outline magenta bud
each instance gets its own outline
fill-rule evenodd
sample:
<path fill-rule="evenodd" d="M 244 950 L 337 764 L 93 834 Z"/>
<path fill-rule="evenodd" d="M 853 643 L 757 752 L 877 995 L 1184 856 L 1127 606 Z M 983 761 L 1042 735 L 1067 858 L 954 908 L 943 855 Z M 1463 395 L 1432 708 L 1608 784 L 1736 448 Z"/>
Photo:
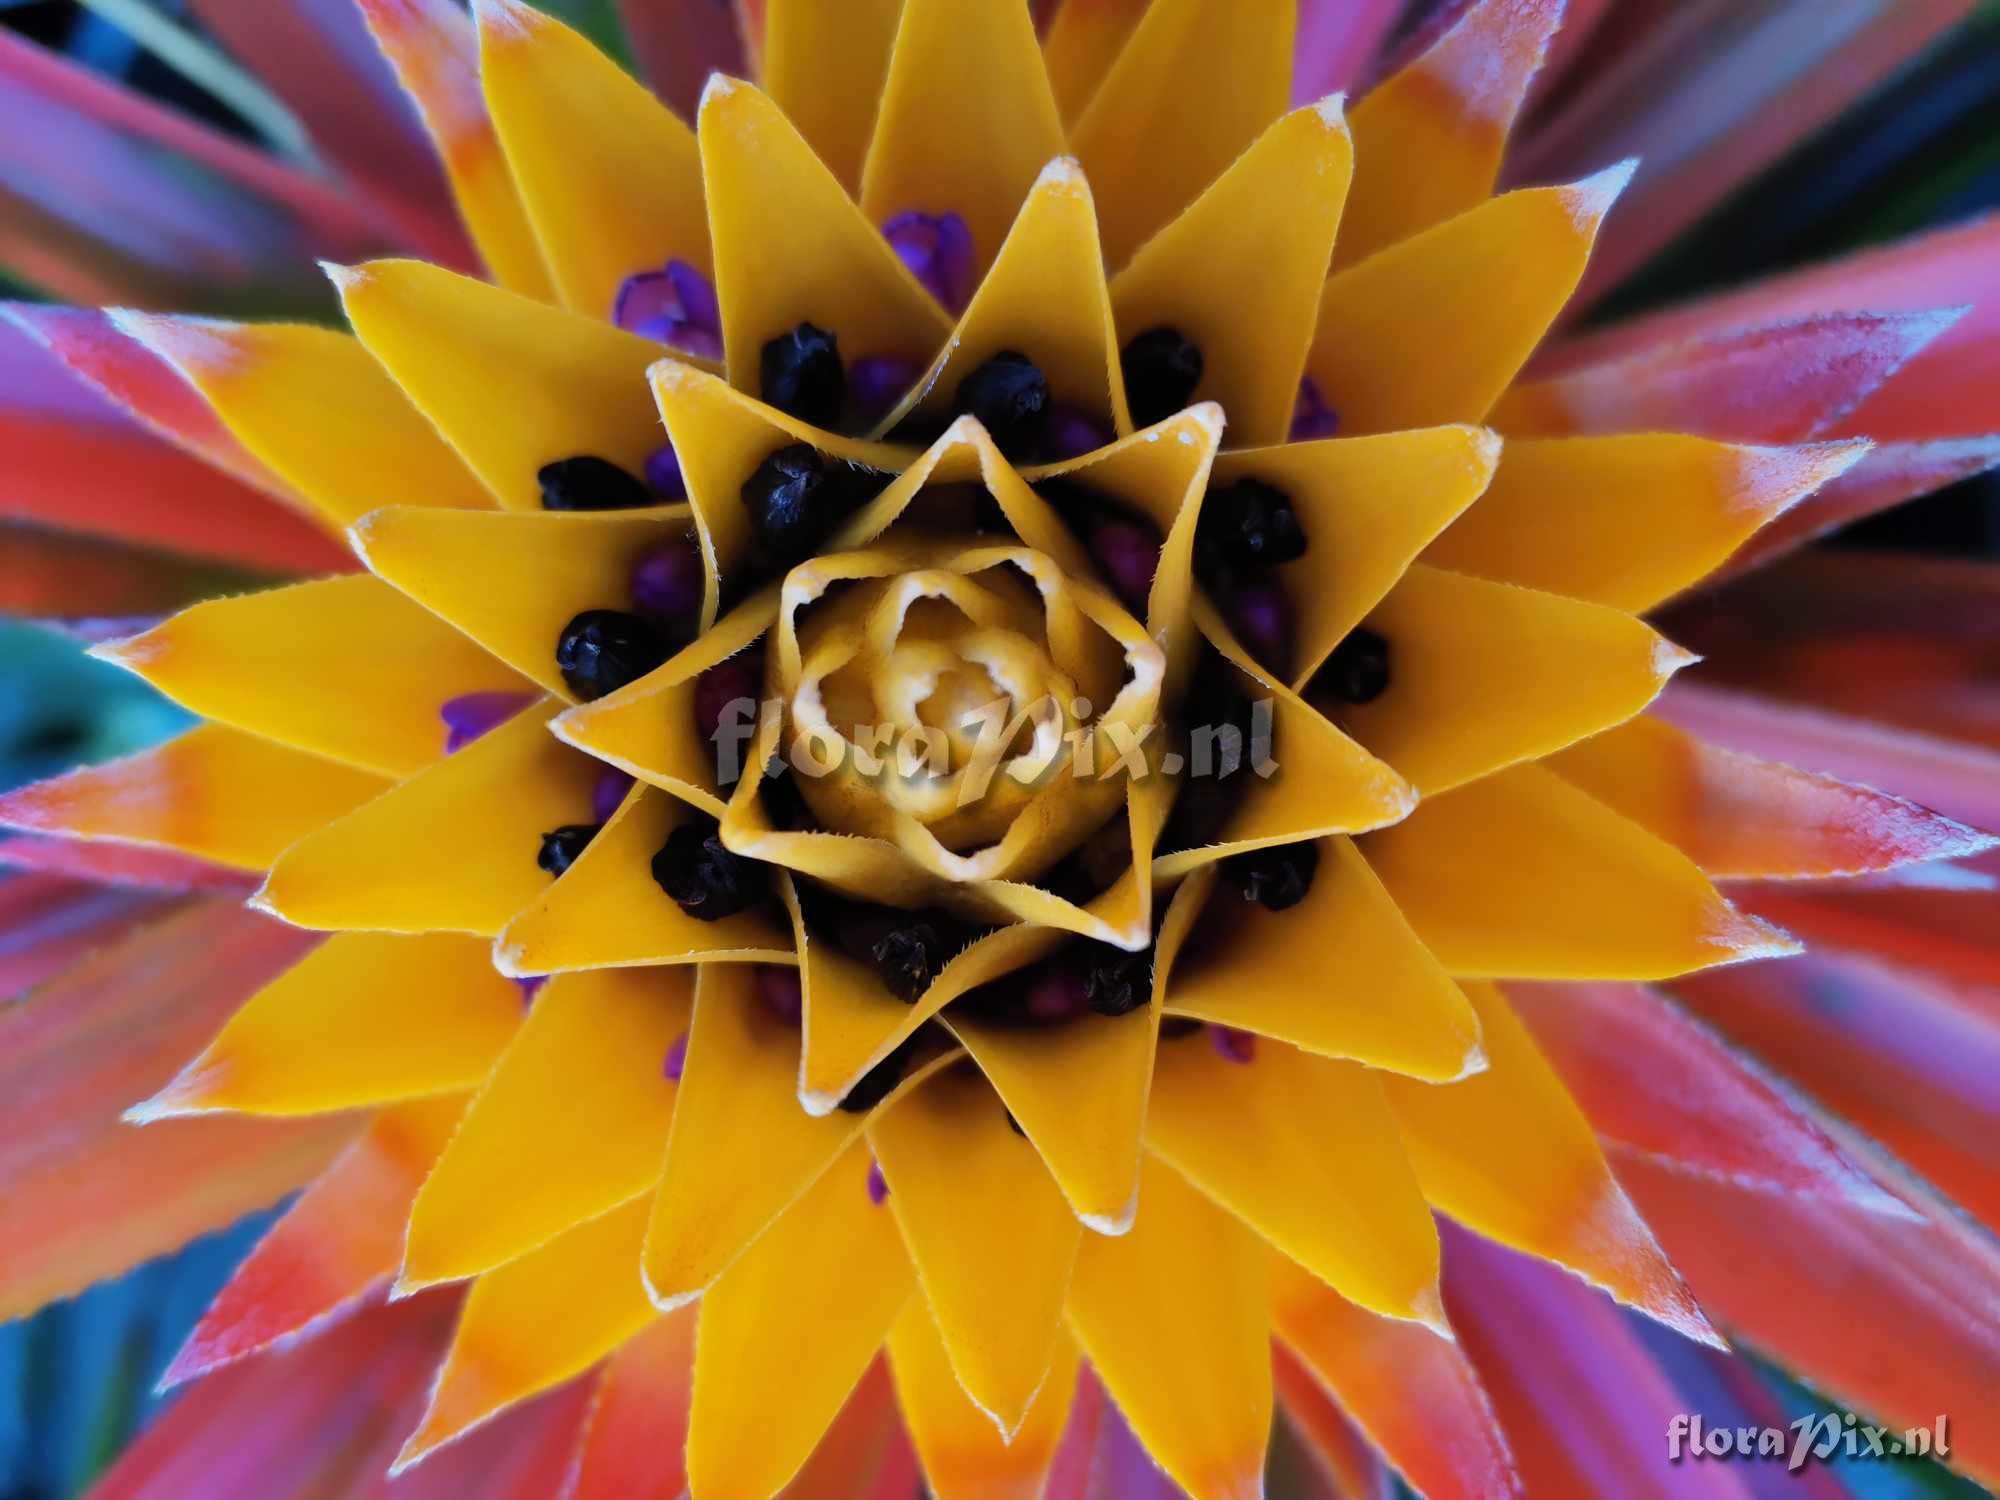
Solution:
<path fill-rule="evenodd" d="M 631 775 L 617 768 L 607 766 L 601 770 L 593 789 L 593 817 L 597 824 L 608 822 L 622 804 L 635 781 Z"/>
<path fill-rule="evenodd" d="M 848 371 L 848 389 L 856 416 L 863 422 L 871 426 L 889 414 L 924 373 L 924 368 L 913 360 L 891 355 L 870 355 L 857 358 Z"/>
<path fill-rule="evenodd" d="M 759 994 L 772 1015 L 786 1024 L 799 1025 L 803 1014 L 802 986 L 799 971 L 794 968 L 763 964 L 758 971 Z"/>
<path fill-rule="evenodd" d="M 1232 1063 L 1247 1064 L 1254 1060 L 1256 1041 L 1255 1035 L 1249 1032 L 1221 1025 L 1211 1024 L 1208 1028 L 1209 1039 L 1219 1055 Z"/>
<path fill-rule="evenodd" d="M 883 232 L 900 259 L 943 306 L 954 314 L 962 309 L 971 292 L 974 272 L 974 242 L 966 220 L 956 213 L 931 214 L 913 210 L 896 215 L 883 224 Z"/>
<path fill-rule="evenodd" d="M 699 271 L 684 261 L 672 260 L 661 270 L 638 273 L 621 283 L 614 302 L 613 321 L 621 328 L 668 344 L 703 359 L 721 359 L 722 346 L 719 304 L 713 285 Z"/>
<path fill-rule="evenodd" d="M 440 707 L 439 712 L 447 731 L 445 745 L 446 754 L 455 752 L 509 719 L 533 702 L 536 696 L 530 693 L 495 691 L 464 694 L 447 700 Z"/>
<path fill-rule="evenodd" d="M 696 726 L 703 740 L 713 742 L 720 731 L 724 717 L 732 703 L 748 700 L 754 704 L 761 687 L 762 663 L 752 654 L 740 654 L 724 660 L 701 674 L 696 681 L 694 700 Z"/>
<path fill-rule="evenodd" d="M 701 609 L 705 577 L 698 545 L 685 537 L 661 545 L 644 554 L 634 566 L 630 578 L 631 599 L 636 610 L 667 626 L 681 627 L 690 636 Z"/>
<path fill-rule="evenodd" d="M 1057 1022 L 1071 1019 L 1082 1014 L 1089 1007 L 1083 977 L 1073 966 L 1059 963 L 1043 965 L 1029 984 L 1025 1004 L 1028 1015 L 1037 1021 Z"/>
<path fill-rule="evenodd" d="M 676 449 L 670 441 L 650 453 L 644 464 L 644 476 L 648 488 L 662 500 L 681 500 L 687 497 L 685 481 Z"/>
<path fill-rule="evenodd" d="M 1302 442 L 1330 438 L 1339 431 L 1339 414 L 1325 403 L 1315 382 L 1307 376 L 1300 383 L 1289 434 L 1289 441 Z"/>
<path fill-rule="evenodd" d="M 1106 577 L 1113 591 L 1130 611 L 1143 615 L 1160 558 L 1161 542 L 1156 533 L 1143 523 L 1122 519 L 1108 519 L 1097 525 L 1089 535 L 1089 550 Z"/>
<path fill-rule="evenodd" d="M 1108 445 L 1112 440 L 1112 434 L 1104 427 L 1073 407 L 1056 403 L 1048 413 L 1041 445 L 1043 462 L 1057 463 L 1076 458 Z"/>
<path fill-rule="evenodd" d="M 1291 644 L 1289 610 L 1283 591 L 1274 580 L 1266 579 L 1244 583 L 1227 600 L 1227 612 L 1231 626 L 1255 659 L 1272 670 L 1283 671 L 1288 666 Z"/>

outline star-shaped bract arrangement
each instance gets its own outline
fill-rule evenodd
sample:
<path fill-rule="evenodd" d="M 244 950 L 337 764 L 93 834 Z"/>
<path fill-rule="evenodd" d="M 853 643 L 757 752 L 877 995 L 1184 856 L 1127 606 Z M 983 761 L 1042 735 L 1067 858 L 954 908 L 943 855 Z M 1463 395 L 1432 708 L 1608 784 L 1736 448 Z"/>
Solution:
<path fill-rule="evenodd" d="M 881 1350 L 935 1493 L 1036 1493 L 1088 1362 L 1159 1466 L 1197 1497 L 1258 1493 L 1276 1382 L 1299 1404 L 1327 1391 L 1431 1493 L 1510 1493 L 1519 1481 L 1441 1297 L 1438 1216 L 1564 1268 L 1694 1339 L 1716 1339 L 1498 981 L 1653 981 L 1796 949 L 1721 896 L 1713 877 L 1871 873 L 1986 846 L 1948 819 L 1743 757 L 1711 788 L 1714 751 L 1644 710 L 1691 657 L 1643 620 L 1869 451 L 1861 440 L 1758 445 L 1658 432 L 1521 369 L 1569 301 L 1630 169 L 1493 195 L 1502 145 L 1560 16 L 1554 2 L 1485 0 L 1350 114 L 1337 97 L 1290 109 L 1292 6 L 1271 0 L 1062 7 L 1044 40 L 1015 0 L 771 4 L 761 83 L 711 79 L 692 130 L 572 31 L 515 0 L 479 0 L 474 28 L 442 1 L 367 4 L 370 21 L 431 126 L 494 285 L 412 260 L 329 267 L 354 333 L 121 313 L 117 325 L 192 383 L 235 453 L 346 531 L 367 572 L 204 604 L 104 650 L 209 721 L 163 749 L 6 798 L 17 826 L 131 841 L 266 875 L 256 905 L 331 938 L 257 995 L 138 1117 L 379 1110 L 367 1135 L 277 1227 L 175 1364 L 184 1379 L 304 1329 L 393 1268 L 399 1294 L 468 1281 L 453 1344 L 403 1466 L 600 1361 L 675 1449 L 696 1495 L 773 1494 L 798 1475 Z M 1056 707 L 1023 734 L 1092 747 L 1091 766 L 964 792 L 968 742 L 945 776 L 789 772 L 760 746 L 726 774 L 717 753 L 728 704 L 773 702 L 782 731 L 949 728 L 982 695 Z M 1867 1181 L 1812 1124 L 1770 1103 L 1817 1163 L 1801 1191 L 1854 1195 Z M 1762 802 L 1769 824 L 1719 840 L 1724 814 Z M 268 1290 L 270 1267 L 304 1253 L 323 1269 Z"/>

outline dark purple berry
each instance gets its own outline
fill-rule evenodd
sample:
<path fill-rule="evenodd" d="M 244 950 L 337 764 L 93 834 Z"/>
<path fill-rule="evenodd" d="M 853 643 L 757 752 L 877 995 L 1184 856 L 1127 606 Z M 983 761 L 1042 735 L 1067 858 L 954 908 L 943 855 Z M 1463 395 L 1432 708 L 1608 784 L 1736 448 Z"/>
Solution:
<path fill-rule="evenodd" d="M 1197 532 L 1197 558 L 1206 570 L 1263 568 L 1294 561 L 1307 551 L 1307 538 L 1288 495 L 1273 486 L 1252 478 L 1210 490 L 1204 501 Z"/>
<path fill-rule="evenodd" d="M 594 701 L 650 673 L 666 661 L 669 645 L 656 625 L 644 615 L 596 608 L 574 616 L 564 628 L 556 648 L 556 661 L 569 688 L 581 699 Z"/>
<path fill-rule="evenodd" d="M 1148 427 L 1171 416 L 1186 406 L 1201 382 L 1205 364 L 1200 349 L 1175 329 L 1163 326 L 1138 335 L 1123 348 L 1121 362 L 1131 420 L 1139 427 Z"/>
<path fill-rule="evenodd" d="M 1321 857 L 1317 842 L 1305 841 L 1255 850 L 1224 860 L 1221 872 L 1246 902 L 1255 901 L 1274 913 L 1286 910 L 1301 902 L 1311 889 Z"/>
<path fill-rule="evenodd" d="M 1383 636 L 1364 628 L 1357 628 L 1340 642 L 1313 680 L 1313 690 L 1350 705 L 1368 704 L 1379 698 L 1391 683 L 1390 644 Z"/>
<path fill-rule="evenodd" d="M 538 866 L 551 875 L 559 877 L 567 871 L 601 829 L 600 824 L 575 824 L 562 826 L 543 835 L 538 858 Z"/>
<path fill-rule="evenodd" d="M 1151 949 L 1134 953 L 1099 944 L 1094 946 L 1084 970 L 1083 986 L 1086 1002 L 1093 1012 L 1105 1016 L 1123 1016 L 1148 1003 L 1151 997 L 1154 955 Z"/>
<path fill-rule="evenodd" d="M 806 443 L 784 445 L 762 461 L 740 490 L 760 550 L 772 564 L 789 565 L 810 556 L 832 530 L 846 502 L 821 453 Z"/>
<path fill-rule="evenodd" d="M 906 1004 L 915 1004 L 955 952 L 939 925 L 914 914 L 885 931 L 869 945 L 868 954 L 873 968 L 892 993 Z"/>
<path fill-rule="evenodd" d="M 835 335 L 808 322 L 804 322 L 763 344 L 760 357 L 761 396 L 766 403 L 810 425 L 827 428 L 838 422 L 845 400 L 845 375 Z"/>
<path fill-rule="evenodd" d="M 698 816 L 674 829 L 650 863 L 655 880 L 686 914 L 702 921 L 713 921 L 745 911 L 765 898 L 768 888 L 764 867 L 725 848 L 715 819 Z"/>
<path fill-rule="evenodd" d="M 682 538 L 662 544 L 645 553 L 634 566 L 629 580 L 634 609 L 657 620 L 661 625 L 679 637 L 691 638 L 700 614 L 705 578 L 699 547 L 694 541 Z"/>
<path fill-rule="evenodd" d="M 1047 422 L 1050 394 L 1046 378 L 1034 363 L 1018 351 L 1004 349 L 962 379 L 956 391 L 954 411 L 974 416 L 988 431 L 1000 451 L 1010 459 L 1026 458 L 1037 450 Z"/>
<path fill-rule="evenodd" d="M 543 509 L 554 511 L 603 511 L 641 508 L 662 503 L 646 482 L 603 457 L 580 455 L 545 464 L 537 473 Z"/>

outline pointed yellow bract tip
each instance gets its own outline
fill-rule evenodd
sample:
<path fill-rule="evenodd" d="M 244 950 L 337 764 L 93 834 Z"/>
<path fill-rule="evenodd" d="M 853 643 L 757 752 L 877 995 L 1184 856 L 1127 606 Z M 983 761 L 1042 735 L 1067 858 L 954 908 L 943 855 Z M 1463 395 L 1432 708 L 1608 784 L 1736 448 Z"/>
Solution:
<path fill-rule="evenodd" d="M 1036 192 L 1058 190 L 1088 194 L 1088 184 L 1080 163 L 1072 156 L 1065 155 L 1051 159 L 1040 171 L 1033 186 Z"/>
<path fill-rule="evenodd" d="M 115 640 L 99 642 L 89 647 L 86 652 L 88 657 L 143 675 L 146 667 L 159 659 L 166 651 L 168 643 L 160 628 Z"/>
<path fill-rule="evenodd" d="M 1579 229 L 1594 233 L 1598 225 L 1629 185 L 1640 163 L 1638 157 L 1632 157 L 1569 186 L 1557 189 Z"/>
<path fill-rule="evenodd" d="M 741 81 L 719 71 L 710 74 L 704 86 L 697 108 L 697 123 L 701 122 L 712 106 L 718 106 L 746 86 Z"/>
<path fill-rule="evenodd" d="M 370 287 L 376 278 L 374 263 L 351 265 L 323 260 L 317 263 L 344 303 L 351 298 Z"/>
<path fill-rule="evenodd" d="M 1456 1334 L 1449 1321 L 1439 1284 L 1434 1282 L 1424 1287 L 1410 1302 L 1410 1321 L 1417 1323 L 1449 1342 L 1457 1343 Z"/>
<path fill-rule="evenodd" d="M 1080 1223 L 1093 1232 L 1106 1237 L 1122 1237 L 1130 1232 L 1136 1221 L 1139 1194 L 1136 1186 L 1130 1199 L 1117 1213 L 1111 1215 L 1078 1211 L 1077 1216 Z"/>
<path fill-rule="evenodd" d="M 1789 446 L 1742 446 L 1735 449 L 1734 489 L 1728 503 L 1766 521 L 1774 519 L 1859 464 L 1875 447 L 1871 439 L 1857 438 Z"/>
<path fill-rule="evenodd" d="M 1335 92 L 1324 97 L 1308 107 L 1328 128 L 1341 134 L 1350 133 L 1346 115 L 1347 95 L 1343 92 Z"/>
<path fill-rule="evenodd" d="M 1653 643 L 1651 667 L 1655 675 L 1662 678 L 1670 677 L 1702 660 L 1701 656 L 1664 637 L 1659 637 Z"/>

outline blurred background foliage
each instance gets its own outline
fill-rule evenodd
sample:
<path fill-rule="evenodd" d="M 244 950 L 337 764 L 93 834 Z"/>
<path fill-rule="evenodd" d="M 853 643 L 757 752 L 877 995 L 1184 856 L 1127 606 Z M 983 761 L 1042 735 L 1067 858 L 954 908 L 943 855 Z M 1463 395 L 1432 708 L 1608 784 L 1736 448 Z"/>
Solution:
<path fill-rule="evenodd" d="M 1592 317 L 1609 319 L 2000 207 L 2000 0 L 1988 0 L 1964 25 L 1873 98 L 1754 180 L 1602 302 Z M 29 1319 L 0 1327 L 0 1500 L 60 1500 L 78 1493 L 158 1406 L 151 1387 L 205 1304 L 275 1214 L 274 1210 Z M 178 730 L 186 717 L 130 676 L 88 659 L 76 639 L 29 623 L 0 621 L 0 788 L 137 750 Z M 201 30 L 177 0 L 0 0 L 0 23 L 156 98 L 240 134 L 256 136 L 242 100 L 236 106 L 162 61 L 121 18 L 148 10 L 199 36 Z M 2000 480 L 1989 474 L 1854 529 L 1829 543 L 1988 555 L 2000 551 Z M 1852 1492 L 1885 1500 L 1984 1493 L 1924 1462 L 1836 1462 L 1833 1467 Z M 1714 1376 L 1667 1334 L 1635 1318 L 1696 1411 L 1712 1408 Z M 612 0 L 538 0 L 624 59 L 630 58 Z M 1827 1410 L 1809 1391 L 1760 1366 L 1760 1372 L 1793 1418 Z M 32 296 L 0 273 L 0 293 Z M 1994 1420 L 1990 1412 L 1954 1414 L 1958 1420 Z"/>

